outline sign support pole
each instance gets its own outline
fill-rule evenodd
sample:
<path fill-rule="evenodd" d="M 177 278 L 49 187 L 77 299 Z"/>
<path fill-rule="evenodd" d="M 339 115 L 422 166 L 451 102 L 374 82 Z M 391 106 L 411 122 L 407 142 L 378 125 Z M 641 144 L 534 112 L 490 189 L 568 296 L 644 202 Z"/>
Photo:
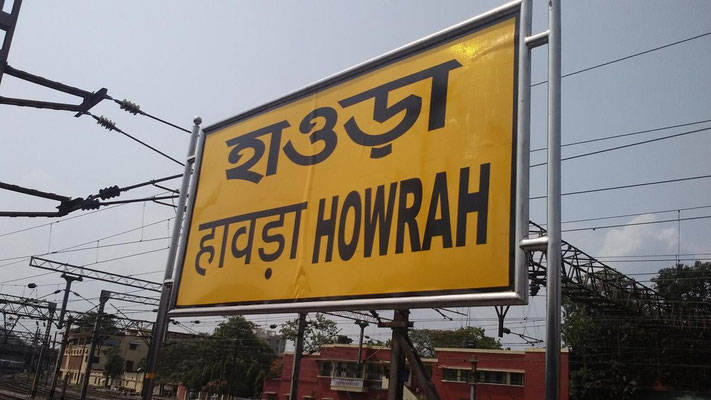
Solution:
<path fill-rule="evenodd" d="M 361 321 L 359 320 L 354 323 L 360 327 L 359 343 L 357 357 L 358 372 L 361 378 L 363 376 L 362 365 L 362 351 L 363 347 L 364 329 L 370 324 L 366 321 Z"/>
<path fill-rule="evenodd" d="M 93 362 L 94 354 L 98 340 L 101 319 L 103 315 L 105 305 L 110 297 L 110 291 L 102 290 L 100 297 L 99 307 L 97 311 L 88 358 L 87 361 L 80 396 L 80 400 L 85 400 L 86 398 Z"/>
<path fill-rule="evenodd" d="M 65 327 L 64 335 L 63 335 L 53 374 L 49 393 L 47 397 L 48 400 L 54 399 L 56 388 L 57 383 L 65 350 L 68 343 L 70 331 L 73 320 L 70 315 L 67 319 Z"/>
<path fill-rule="evenodd" d="M 298 320 L 298 331 L 295 346 L 290 391 L 290 399 L 297 399 L 299 378 L 300 378 L 300 368 L 303 351 L 303 346 L 305 330 L 307 322 L 306 321 L 306 313 L 300 313 Z"/>
<path fill-rule="evenodd" d="M 186 205 L 189 184 L 193 170 L 193 165 L 195 161 L 195 149 L 202 121 L 201 117 L 195 117 L 190 140 L 188 152 L 183 175 L 177 209 L 166 266 L 156 321 L 153 327 L 151 343 L 150 343 L 143 383 L 142 400 L 148 400 L 152 398 L 160 348 L 164 339 L 168 323 L 167 314 L 172 293 L 174 266 Z"/>
<path fill-rule="evenodd" d="M 559 399 L 561 319 L 561 179 L 561 61 L 561 0 L 549 0 L 549 22 L 548 49 L 549 59 L 548 96 L 547 205 L 547 230 L 548 234 L 547 257 L 546 352 L 545 392 L 545 400 L 555 400 Z"/>
<path fill-rule="evenodd" d="M 405 355 L 401 347 L 401 343 L 400 338 L 402 330 L 407 328 L 409 320 L 409 310 L 405 309 L 401 310 L 395 309 L 392 323 L 391 355 L 391 359 L 389 375 L 389 380 L 387 400 L 402 400 L 403 396 L 404 376 Z"/>
<path fill-rule="evenodd" d="M 71 287 L 73 281 L 81 281 L 84 279 L 80 276 L 76 276 L 64 273 L 60 276 L 66 281 L 63 298 L 62 304 L 58 320 L 56 325 L 60 330 L 63 326 L 64 322 L 64 317 L 66 312 L 66 308 Z"/>
<path fill-rule="evenodd" d="M 42 372 L 43 364 L 43 360 L 46 356 L 45 352 L 45 348 L 49 351 L 49 343 L 51 326 L 52 326 L 55 309 L 53 307 L 50 311 L 50 316 L 46 323 L 47 324 L 43 340 L 40 349 L 32 387 L 31 392 L 29 398 L 35 398 L 37 391 Z"/>

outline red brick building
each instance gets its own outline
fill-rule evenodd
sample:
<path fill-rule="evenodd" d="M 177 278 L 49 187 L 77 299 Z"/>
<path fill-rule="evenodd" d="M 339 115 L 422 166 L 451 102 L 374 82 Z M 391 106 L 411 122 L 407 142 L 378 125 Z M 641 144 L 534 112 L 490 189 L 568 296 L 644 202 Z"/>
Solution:
<path fill-rule="evenodd" d="M 436 348 L 436 358 L 422 360 L 432 375 L 432 381 L 442 399 L 463 400 L 469 399 L 470 393 L 469 379 L 472 368 L 472 359 L 477 359 L 477 400 L 519 399 L 544 399 L 544 377 L 545 355 L 543 349 L 529 349 L 521 351 L 474 349 L 452 349 Z M 385 399 L 387 394 L 390 354 L 389 348 L 364 346 L 362 354 L 362 365 L 359 372 L 357 361 L 357 345 L 326 345 L 318 353 L 302 358 L 298 395 L 298 400 Z M 263 399 L 270 400 L 288 399 L 293 361 L 293 354 L 285 354 L 279 376 L 266 379 L 263 386 Z M 568 353 L 563 350 L 561 364 L 561 400 L 568 400 Z M 412 374 L 408 374 L 404 399 L 414 399 L 421 392 Z"/>

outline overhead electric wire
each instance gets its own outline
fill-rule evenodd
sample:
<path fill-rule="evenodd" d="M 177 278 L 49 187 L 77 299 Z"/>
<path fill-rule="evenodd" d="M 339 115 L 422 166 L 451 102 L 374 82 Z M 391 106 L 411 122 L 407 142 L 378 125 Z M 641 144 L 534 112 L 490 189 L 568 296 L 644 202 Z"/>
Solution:
<path fill-rule="evenodd" d="M 13 231 L 0 234 L 0 237 L 3 237 L 35 229 L 47 226 L 54 224 L 58 224 L 69 220 L 93 214 L 122 206 L 120 205 L 113 206 L 101 209 L 95 210 L 82 214 L 75 215 L 70 217 L 66 217 L 59 220 L 34 226 Z"/>
<path fill-rule="evenodd" d="M 95 262 L 84 264 L 83 263 L 82 267 L 92 265 L 100 264 L 113 261 L 144 255 L 166 250 L 169 249 L 169 245 L 168 247 L 164 247 L 150 250 L 142 252 L 134 253 L 109 259 L 102 260 Z"/>
<path fill-rule="evenodd" d="M 104 117 L 99 117 L 89 112 L 86 112 L 82 115 L 88 115 L 95 119 L 98 124 L 110 131 L 114 130 L 133 140 L 142 145 L 180 165 L 184 167 L 184 163 L 183 163 L 163 152 L 152 146 L 129 134 L 119 128 L 111 121 Z"/>
<path fill-rule="evenodd" d="M 706 128 L 703 128 L 679 133 L 661 137 L 637 142 L 627 144 L 585 153 L 575 155 L 561 158 L 561 161 L 566 161 L 570 160 L 599 154 L 617 150 L 641 145 L 659 141 L 683 136 L 695 133 L 711 130 L 711 126 Z M 547 162 L 542 162 L 540 163 L 530 165 L 530 169 L 531 168 L 542 166 L 547 164 Z"/>
<path fill-rule="evenodd" d="M 711 119 L 703 120 L 678 124 L 655 128 L 637 131 L 609 136 L 585 140 L 562 144 L 561 147 L 565 147 L 591 143 L 599 141 L 603 141 L 642 134 L 675 128 L 682 127 L 704 123 L 711 122 Z M 533 149 L 529 152 L 535 152 L 547 150 L 547 147 L 542 147 L 540 148 Z"/>
<path fill-rule="evenodd" d="M 37 254 L 18 256 L 0 259 L 0 261 L 6 261 L 13 260 L 28 259 L 33 256 L 42 256 L 52 254 L 61 254 L 82 251 L 91 251 L 99 249 L 121 246 L 136 244 L 147 243 L 160 240 L 166 240 L 171 238 L 169 235 L 164 237 L 160 237 L 138 240 L 102 245 L 82 248 L 78 248 L 63 250 L 57 250 L 50 253 Z"/>
<path fill-rule="evenodd" d="M 695 220 L 706 219 L 711 218 L 711 214 L 706 216 L 702 216 L 681 218 L 673 219 L 652 221 L 640 222 L 633 222 L 622 224 L 605 225 L 601 226 L 590 227 L 576 228 L 562 229 L 562 232 L 569 232 L 582 231 L 604 229 L 614 228 L 619 227 L 623 227 L 645 225 L 654 224 L 665 223 Z"/>
<path fill-rule="evenodd" d="M 155 202 L 160 200 L 173 199 L 178 198 L 178 195 L 169 195 L 167 196 L 155 196 L 143 198 L 133 199 L 121 200 L 109 201 L 105 201 L 98 203 L 101 205 L 109 205 L 124 204 L 142 202 Z"/>
<path fill-rule="evenodd" d="M 191 133 L 191 131 L 169 122 L 165 120 L 150 114 L 140 109 L 141 108 L 137 104 L 132 102 L 125 99 L 121 101 L 112 97 L 107 94 L 105 97 L 108 99 L 113 101 L 120 106 L 120 108 L 134 115 L 139 114 L 145 116 L 169 126 L 187 133 Z"/>
<path fill-rule="evenodd" d="M 54 254 L 60 252 L 65 252 L 68 250 L 74 249 L 78 247 L 90 244 L 109 239 L 142 229 L 172 220 L 175 217 L 171 217 L 164 219 L 147 224 L 144 224 L 139 227 L 130 229 L 89 241 L 85 242 L 79 244 L 66 247 L 59 250 L 38 254 L 34 254 L 34 256 L 41 256 Z M 20 256 L 18 257 L 8 258 L 4 259 L 0 259 L 2 261 L 11 260 L 17 258 L 28 258 L 31 256 Z"/>
<path fill-rule="evenodd" d="M 54 271 L 49 271 L 51 272 L 42 273 L 24 277 L 20 278 L 17 278 L 5 281 L 0 282 L 0 284 L 4 284 L 14 282 L 32 278 L 43 276 L 55 273 Z"/>
<path fill-rule="evenodd" d="M 663 257 L 686 256 L 702 256 L 711 255 L 711 253 L 707 252 L 705 253 L 687 253 L 675 254 L 677 253 L 671 254 L 656 254 L 634 255 L 618 255 L 600 256 L 596 257 L 598 260 L 608 258 L 630 258 L 653 257 Z M 632 275 L 631 273 L 627 275 Z"/>
<path fill-rule="evenodd" d="M 605 62 L 561 75 L 562 79 L 568 77 L 605 66 L 626 60 L 639 56 L 680 44 L 707 36 L 711 35 L 711 32 L 707 32 L 695 36 L 680 40 L 660 46 L 626 56 Z M 546 80 L 531 84 L 531 87 L 535 87 L 549 82 Z"/>
<path fill-rule="evenodd" d="M 125 205 L 127 203 L 110 206 L 85 213 L 63 218 L 59 220 L 13 231 L 2 233 L 0 234 L 0 238 L 3 237 L 55 224 L 58 224 L 70 220 L 104 211 Z M 145 186 L 152 185 L 168 192 L 178 193 L 179 191 L 163 187 L 154 184 L 182 177 L 182 173 L 147 181 L 115 189 L 121 192 L 123 192 Z M 93 195 L 92 197 L 100 197 L 100 195 Z"/>
<path fill-rule="evenodd" d="M 156 184 L 162 182 L 179 178 L 183 176 L 181 172 L 180 174 L 176 174 L 161 178 L 145 181 L 140 183 L 119 188 L 119 191 L 123 192 L 150 185 L 158 186 Z M 172 189 L 164 188 L 160 188 L 170 192 L 179 192 Z"/>
<path fill-rule="evenodd" d="M 674 183 L 678 182 L 694 180 L 711 178 L 711 175 L 701 175 L 698 176 L 679 178 L 657 181 L 647 182 L 641 183 L 616 186 L 601 188 L 583 190 L 571 192 L 562 193 L 561 196 L 566 196 L 599 192 L 606 191 L 639 187 L 661 184 Z M 535 200 L 544 199 L 548 196 L 544 195 L 539 196 L 534 196 L 529 198 L 529 200 Z"/>
<path fill-rule="evenodd" d="M 617 259 L 607 259 L 604 263 L 629 263 L 652 262 L 667 262 L 690 261 L 696 261 L 700 258 L 669 258 L 667 259 L 636 259 L 638 260 L 624 259 L 619 260 Z M 667 279 L 670 280 L 674 280 L 678 279 L 679 280 L 695 279 L 710 278 L 708 277 L 699 277 L 695 278 L 679 278 Z M 649 280 L 634 280 L 637 282 L 649 282 Z"/>
<path fill-rule="evenodd" d="M 652 211 L 636 213 L 624 214 L 610 216 L 596 217 L 580 219 L 562 221 L 562 223 L 574 223 L 594 221 L 601 220 L 631 217 L 654 214 L 658 214 L 674 212 L 687 211 L 700 209 L 711 208 L 711 205 L 707 205 L 703 206 L 687 207 L 656 211 Z M 540 224 L 542 227 L 547 225 L 545 224 Z"/>

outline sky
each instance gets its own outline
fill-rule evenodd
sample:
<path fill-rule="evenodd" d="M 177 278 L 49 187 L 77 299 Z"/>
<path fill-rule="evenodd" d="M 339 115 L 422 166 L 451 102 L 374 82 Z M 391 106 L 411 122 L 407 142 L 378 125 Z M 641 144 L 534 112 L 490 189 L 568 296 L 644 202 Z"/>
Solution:
<path fill-rule="evenodd" d="M 211 1 L 95 2 L 87 1 L 23 2 L 8 61 L 13 67 L 93 92 L 105 87 L 113 98 L 132 100 L 147 112 L 189 129 L 196 114 L 210 125 L 503 4 L 499 1 L 306 1 Z M 711 74 L 711 36 L 706 36 L 564 78 L 562 85 L 562 140 L 564 144 L 650 129 L 711 119 Z M 162 276 L 174 214 L 173 208 L 153 203 L 140 203 L 108 208 L 99 212 L 78 212 L 63 218 L 0 218 L 0 292 L 60 301 L 53 293 L 63 282 L 58 275 L 29 267 L 27 257 L 33 255 L 158 281 Z M 711 205 L 710 178 L 562 197 L 562 221 L 629 215 L 625 217 L 564 224 L 564 229 L 602 227 L 597 229 L 563 232 L 563 239 L 648 285 L 651 274 L 673 263 L 678 253 L 684 262 L 711 258 L 711 225 L 708 219 L 684 219 L 711 215 L 711 208 L 684 209 Z M 181 167 L 117 133 L 105 130 L 88 117 L 75 118 L 73 113 L 1 105 L 0 110 L 0 181 L 80 198 L 112 185 L 124 186 L 183 172 Z M 679 1 L 562 2 L 562 72 L 573 72 L 711 31 L 711 1 Z M 562 164 L 562 193 L 710 174 L 711 131 L 705 131 L 566 161 Z M 106 100 L 91 111 L 114 121 L 119 128 L 182 161 L 187 153 L 188 134 L 143 117 L 130 115 Z M 448 314 L 451 321 L 429 309 L 413 312 L 416 328 L 453 329 L 467 324 L 485 327 L 488 335 L 497 333 L 493 307 L 477 307 Z M 506 322 L 510 330 L 543 340 L 545 290 L 526 306 L 512 307 Z M 711 126 L 706 123 L 563 148 L 566 157 Z M 0 96 L 74 102 L 78 99 L 5 76 L 0 84 Z M 546 84 L 532 87 L 531 148 L 546 146 Z M 51 211 L 56 203 L 4 191 L 0 193 L 0 210 Z M 69 309 L 86 310 L 96 304 L 99 291 L 111 285 L 87 281 L 75 284 Z M 533 49 L 532 83 L 547 80 L 547 49 Z M 545 194 L 545 165 L 531 168 L 531 197 Z M 547 2 L 534 0 L 534 34 L 547 28 Z M 545 200 L 530 200 L 531 220 L 546 223 Z M 154 315 L 139 306 L 112 303 L 134 318 L 151 319 Z M 183 321 L 190 329 L 210 330 L 220 318 L 210 317 Z M 294 315 L 249 316 L 265 329 Z M 136 198 L 164 192 L 159 188 L 145 188 L 125 193 L 121 198 Z M 356 339 L 357 326 L 338 318 L 342 332 Z M 390 332 L 370 326 L 365 334 L 385 341 Z M 501 342 L 512 347 L 527 346 L 518 337 L 507 334 Z M 545 162 L 545 151 L 533 151 L 532 164 Z M 34 291 L 26 287 L 30 281 L 39 285 Z M 680 222 L 649 223 L 680 218 Z M 165 184 L 177 189 L 178 180 Z"/>

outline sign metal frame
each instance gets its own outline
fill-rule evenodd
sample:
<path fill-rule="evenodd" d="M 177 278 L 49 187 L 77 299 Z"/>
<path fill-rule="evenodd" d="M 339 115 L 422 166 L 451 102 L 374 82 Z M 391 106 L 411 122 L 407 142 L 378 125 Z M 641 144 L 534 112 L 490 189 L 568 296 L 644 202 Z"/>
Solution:
<path fill-rule="evenodd" d="M 193 174 L 190 178 L 190 187 L 178 246 L 176 261 L 173 275 L 175 284 L 171 293 L 169 305 L 169 315 L 173 317 L 294 312 L 410 308 L 427 308 L 439 306 L 466 306 L 521 305 L 528 303 L 527 257 L 525 252 L 518 245 L 528 234 L 529 161 L 530 99 L 530 55 L 524 39 L 530 34 L 530 26 L 522 16 L 522 0 L 517 0 L 475 17 L 336 74 L 265 104 L 208 127 L 198 138 Z M 513 174 L 511 225 L 511 241 L 513 256 L 513 269 L 508 290 L 483 290 L 467 293 L 455 290 L 451 293 L 395 296 L 388 295 L 341 299 L 314 300 L 310 299 L 249 304 L 223 304 L 203 306 L 177 306 L 177 295 L 183 270 L 188 234 L 192 220 L 193 208 L 206 140 L 206 135 L 246 119 L 271 110 L 407 57 L 491 25 L 511 18 L 515 18 L 514 49 L 515 68 L 513 87 L 514 99 L 513 148 L 515 170 Z"/>

